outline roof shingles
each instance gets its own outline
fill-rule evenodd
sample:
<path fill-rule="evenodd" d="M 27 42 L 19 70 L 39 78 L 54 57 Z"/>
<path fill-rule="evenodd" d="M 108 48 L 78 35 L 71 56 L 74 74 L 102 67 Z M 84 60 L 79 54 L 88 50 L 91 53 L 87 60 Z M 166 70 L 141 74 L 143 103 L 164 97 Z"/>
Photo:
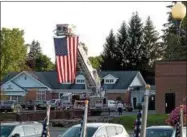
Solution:
<path fill-rule="evenodd" d="M 25 72 L 27 73 L 35 78 L 44 84 L 52 89 L 85 89 L 85 85 L 83 84 L 60 84 L 58 81 L 57 72 L 55 71 L 50 71 L 48 72 Z M 100 77 L 100 78 L 104 78 L 106 75 L 110 74 L 117 78 L 119 78 L 118 79 L 115 84 L 106 84 L 104 85 L 108 88 L 106 89 L 127 89 L 128 87 L 131 83 L 135 77 L 137 75 L 138 71 L 103 71 L 98 73 Z M 4 78 L 3 83 L 4 83 L 9 80 L 16 76 L 18 73 L 18 72 L 16 73 L 10 73 Z M 81 73 L 77 73 L 78 76 Z"/>

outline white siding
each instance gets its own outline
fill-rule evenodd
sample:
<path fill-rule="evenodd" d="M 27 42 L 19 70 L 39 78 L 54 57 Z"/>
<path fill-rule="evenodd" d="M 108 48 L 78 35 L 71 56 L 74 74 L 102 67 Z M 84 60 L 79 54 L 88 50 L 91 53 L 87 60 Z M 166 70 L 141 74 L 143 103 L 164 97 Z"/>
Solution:
<path fill-rule="evenodd" d="M 21 74 L 21 75 L 17 77 L 13 80 L 14 82 L 22 87 L 38 87 L 39 88 L 40 87 L 44 87 L 44 85 L 39 82 L 30 76 L 29 76 L 24 73 Z"/>
<path fill-rule="evenodd" d="M 138 76 L 139 75 L 137 75 L 132 82 L 130 86 L 130 87 L 137 86 L 143 86 L 143 83 Z"/>
<path fill-rule="evenodd" d="M 115 84 L 118 78 L 115 77 L 110 74 L 106 75 L 103 79 L 104 79 L 104 83 L 107 84 Z M 110 81 L 111 81 L 112 79 L 112 82 L 107 82 Z"/>
<path fill-rule="evenodd" d="M 9 81 L 10 82 L 7 82 L 1 86 L 1 90 L 6 91 L 19 91 L 20 92 L 21 91 L 25 91 L 23 89 L 13 83 Z"/>

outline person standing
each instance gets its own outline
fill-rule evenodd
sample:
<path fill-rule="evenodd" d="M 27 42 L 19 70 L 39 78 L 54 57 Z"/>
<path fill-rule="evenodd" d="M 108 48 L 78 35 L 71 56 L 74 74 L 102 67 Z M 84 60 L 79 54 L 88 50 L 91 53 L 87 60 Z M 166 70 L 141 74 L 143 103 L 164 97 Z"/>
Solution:
<path fill-rule="evenodd" d="M 123 104 L 120 102 L 118 102 L 117 107 L 119 115 L 122 115 L 123 109 Z"/>

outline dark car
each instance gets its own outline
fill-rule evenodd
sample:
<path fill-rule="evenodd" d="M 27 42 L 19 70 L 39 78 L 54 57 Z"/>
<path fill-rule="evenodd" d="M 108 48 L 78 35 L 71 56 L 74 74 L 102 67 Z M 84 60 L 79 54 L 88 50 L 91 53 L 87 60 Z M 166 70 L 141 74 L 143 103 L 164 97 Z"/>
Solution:
<path fill-rule="evenodd" d="M 0 109 L 2 113 L 4 111 L 9 112 L 13 112 L 17 110 L 17 108 L 21 109 L 21 105 L 20 105 L 15 101 L 11 100 L 7 100 L 5 101 L 1 101 L 0 105 Z"/>
<path fill-rule="evenodd" d="M 0 130 L 1 130 L 0 132 L 0 136 L 3 137 L 41 137 L 43 126 L 41 123 L 35 122 L 7 122 L 5 123 L 1 123 Z"/>
<path fill-rule="evenodd" d="M 170 126 L 150 126 L 152 127 L 147 127 L 146 132 L 146 137 L 175 137 L 176 135 L 176 131 L 174 127 Z M 183 127 L 182 131 L 183 137 L 187 136 L 186 135 L 186 127 Z"/>
<path fill-rule="evenodd" d="M 41 101 L 33 100 L 31 101 L 29 101 L 27 102 L 25 107 L 29 109 L 27 110 L 33 110 L 35 105 L 37 109 L 41 109 L 41 107 L 40 106 L 45 102 Z"/>

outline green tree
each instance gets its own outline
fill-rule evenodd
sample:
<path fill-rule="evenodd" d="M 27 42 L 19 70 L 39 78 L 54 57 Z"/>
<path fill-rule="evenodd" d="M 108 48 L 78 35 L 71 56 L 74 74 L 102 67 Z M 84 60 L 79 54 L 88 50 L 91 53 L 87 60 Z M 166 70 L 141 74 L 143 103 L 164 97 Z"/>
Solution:
<path fill-rule="evenodd" d="M 187 33 L 187 18 L 186 16 L 182 22 L 181 21 L 180 36 L 177 30 L 178 26 L 177 28 L 178 22 L 174 19 L 172 18 L 171 13 L 172 12 L 168 12 L 168 22 L 164 24 L 164 29 L 163 31 L 164 33 L 162 37 L 163 38 L 163 42 L 162 44 L 165 49 L 164 54 L 164 59 L 171 60 L 186 60 L 187 58 L 187 41 L 186 37 Z M 166 7 L 171 9 L 172 5 L 170 5 Z M 186 4 L 185 1 L 184 4 Z"/>
<path fill-rule="evenodd" d="M 30 49 L 29 54 L 28 52 L 28 57 L 26 63 L 26 64 L 31 70 L 36 71 L 47 71 L 54 70 L 55 68 L 54 64 L 51 61 L 51 59 L 42 53 L 40 43 L 37 41 L 32 41 L 32 43 L 31 44 L 27 44 L 27 45 Z"/>
<path fill-rule="evenodd" d="M 30 68 L 32 69 L 30 70 L 37 70 L 34 68 L 38 67 L 36 65 L 36 60 L 39 56 L 41 54 L 41 50 L 40 43 L 37 41 L 33 40 L 31 44 L 27 44 L 27 46 L 29 49 L 30 50 L 27 56 L 27 57 L 26 65 Z"/>
<path fill-rule="evenodd" d="M 134 70 L 140 70 L 140 71 L 144 68 L 142 64 L 144 64 L 144 59 L 142 59 L 142 55 L 144 51 L 143 47 L 142 49 L 143 32 L 143 24 L 140 17 L 139 16 L 137 12 L 135 13 L 133 13 L 131 18 L 129 22 L 128 35 L 129 33 L 129 42 L 130 48 L 128 48 L 128 52 L 129 51 L 127 55 L 128 59 L 128 64 L 127 69 Z"/>
<path fill-rule="evenodd" d="M 148 69 L 147 71 L 149 71 L 151 68 L 151 71 L 154 71 L 154 61 L 158 60 L 158 59 L 162 58 L 162 54 L 163 50 L 159 41 L 159 34 L 156 30 L 150 17 L 148 17 L 146 21 L 145 26 L 143 32 L 143 42 L 142 47 L 143 51 L 144 51 L 142 55 L 142 59 L 146 60 L 144 62 L 144 67 Z"/>
<path fill-rule="evenodd" d="M 2 28 L 1 31 L 1 44 L 0 48 L 1 62 L 1 78 L 6 75 L 10 72 L 20 71 L 22 67 L 21 67 L 25 62 L 27 49 L 24 43 L 24 37 L 23 39 L 24 31 L 17 28 L 10 29 L 6 28 Z"/>
<path fill-rule="evenodd" d="M 93 68 L 98 69 L 96 70 L 100 69 L 100 63 L 102 60 L 101 56 L 96 56 L 94 57 L 89 57 L 89 61 L 91 62 Z"/>
<path fill-rule="evenodd" d="M 119 70 L 125 70 L 127 67 L 129 62 L 128 61 L 128 56 L 127 56 L 129 53 L 129 41 L 127 29 L 127 26 L 125 22 L 123 22 L 118 32 L 117 37 L 117 43 L 116 54 L 116 58 L 118 66 L 117 66 Z"/>
<path fill-rule="evenodd" d="M 117 45 L 116 41 L 115 34 L 114 36 L 113 30 L 111 30 L 108 37 L 106 38 L 106 42 L 104 46 L 104 50 L 102 54 L 101 55 L 102 60 L 101 60 L 100 64 L 101 62 L 101 70 L 117 70 L 116 53 L 116 43 Z"/>
<path fill-rule="evenodd" d="M 30 45 L 28 44 L 29 49 L 30 47 L 29 56 L 30 61 L 32 59 L 36 59 L 41 53 L 41 47 L 39 42 L 34 40 L 33 40 L 31 44 Z"/>
<path fill-rule="evenodd" d="M 36 61 L 35 71 L 49 71 L 54 70 L 55 66 L 51 61 L 51 59 L 45 55 L 41 54 L 39 54 L 38 57 L 37 56 L 35 63 Z"/>

